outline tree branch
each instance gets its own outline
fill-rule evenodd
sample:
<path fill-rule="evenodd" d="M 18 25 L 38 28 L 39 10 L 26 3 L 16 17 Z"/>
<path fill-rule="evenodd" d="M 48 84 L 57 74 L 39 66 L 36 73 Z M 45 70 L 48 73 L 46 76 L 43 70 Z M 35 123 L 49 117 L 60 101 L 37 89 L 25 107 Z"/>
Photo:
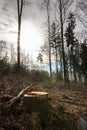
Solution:
<path fill-rule="evenodd" d="M 19 100 L 24 96 L 25 92 L 26 94 L 28 90 L 33 86 L 35 85 L 31 84 L 30 85 L 22 90 L 21 91 L 20 93 L 9 101 L 8 101 L 6 105 L 9 107 L 14 106 L 17 101 L 21 101 Z"/>

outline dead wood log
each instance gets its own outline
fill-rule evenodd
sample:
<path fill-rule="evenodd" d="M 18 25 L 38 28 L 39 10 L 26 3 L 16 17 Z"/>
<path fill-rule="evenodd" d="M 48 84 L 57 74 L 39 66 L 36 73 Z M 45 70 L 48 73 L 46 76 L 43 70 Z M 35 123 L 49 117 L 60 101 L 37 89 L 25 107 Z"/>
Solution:
<path fill-rule="evenodd" d="M 58 99 L 59 102 L 63 102 L 69 104 L 80 106 L 84 106 L 83 107 L 85 106 L 86 108 L 86 104 L 82 103 L 79 103 L 74 101 L 62 100 Z"/>
<path fill-rule="evenodd" d="M 34 84 L 30 84 L 30 85 L 22 90 L 21 91 L 18 95 L 14 97 L 6 103 L 6 106 L 9 107 L 13 106 L 19 101 L 21 101 L 21 99 L 28 91 L 33 85 L 34 87 Z"/>

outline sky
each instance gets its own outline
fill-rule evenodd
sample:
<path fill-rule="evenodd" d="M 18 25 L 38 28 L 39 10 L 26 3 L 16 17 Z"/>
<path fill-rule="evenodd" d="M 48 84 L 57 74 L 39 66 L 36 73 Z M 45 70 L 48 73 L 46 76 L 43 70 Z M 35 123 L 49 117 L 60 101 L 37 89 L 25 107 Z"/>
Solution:
<path fill-rule="evenodd" d="M 30 57 L 32 54 L 32 57 L 37 57 L 38 55 L 38 50 L 40 50 L 40 45 L 41 47 L 44 43 L 45 31 L 45 25 L 46 19 L 44 11 L 41 10 L 40 3 L 38 0 L 32 0 L 32 3 L 28 0 L 29 2 L 30 3 L 25 3 L 23 10 L 22 20 L 21 37 L 21 48 L 26 51 L 30 54 Z M 0 22 L 0 40 L 5 40 L 9 42 L 10 43 L 14 44 L 15 48 L 17 45 L 17 0 L 0 0 L 0 15 L 1 13 Z"/>
<path fill-rule="evenodd" d="M 47 32 L 47 21 L 46 12 L 44 8 L 41 7 L 43 7 L 43 3 L 41 6 L 41 4 L 43 0 L 26 0 L 30 2 L 28 3 L 26 3 L 23 9 L 22 21 L 21 36 L 21 43 L 20 43 L 22 50 L 24 50 L 29 53 L 29 56 L 36 60 L 39 53 L 40 48 L 44 43 L 46 39 L 45 37 Z M 17 0 L 0 0 L 0 40 L 4 40 L 10 42 L 8 43 L 14 44 L 15 48 L 17 45 Z M 82 27 L 79 28 L 79 24 L 78 23 L 77 31 L 80 32 Z M 81 37 L 79 34 L 78 35 Z"/>

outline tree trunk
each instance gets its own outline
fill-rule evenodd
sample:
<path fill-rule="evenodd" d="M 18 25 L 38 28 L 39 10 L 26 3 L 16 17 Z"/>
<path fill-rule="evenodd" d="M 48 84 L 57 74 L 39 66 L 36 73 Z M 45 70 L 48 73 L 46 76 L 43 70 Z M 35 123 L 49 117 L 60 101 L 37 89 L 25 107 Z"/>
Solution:
<path fill-rule="evenodd" d="M 73 63 L 73 68 L 74 78 L 75 82 L 77 82 L 77 78 L 76 73 L 75 63 Z"/>
<path fill-rule="evenodd" d="M 18 20 L 18 34 L 17 47 L 17 58 L 18 68 L 19 73 L 20 71 L 20 36 L 21 26 Z"/>
<path fill-rule="evenodd" d="M 17 65 L 18 71 L 19 73 L 20 71 L 20 41 L 21 27 L 21 20 L 23 7 L 23 0 L 21 0 L 21 2 L 20 4 L 20 0 L 17 0 L 17 4 L 18 14 L 18 33 L 17 46 L 17 63 L 18 67 Z"/>
<path fill-rule="evenodd" d="M 60 59 L 60 75 L 62 79 L 63 75 L 62 77 L 63 74 L 63 70 L 62 67 L 63 69 L 62 65 L 63 67 L 62 62 L 62 57 L 61 46 L 58 51 L 59 51 Z"/>
<path fill-rule="evenodd" d="M 52 76 L 52 70 L 51 57 L 51 52 L 50 39 L 50 13 L 49 9 L 50 11 L 49 7 L 49 3 L 50 5 L 49 1 L 50 0 L 48 0 L 46 4 L 48 5 L 46 5 L 47 7 L 47 11 L 48 23 L 48 36 L 49 48 L 49 62 L 50 74 L 51 78 Z"/>
<path fill-rule="evenodd" d="M 58 51 L 56 46 L 55 50 L 56 48 L 56 73 L 58 77 Z"/>
<path fill-rule="evenodd" d="M 63 65 L 64 71 L 63 69 L 64 73 L 64 79 L 66 82 L 67 77 L 66 76 L 66 66 L 65 57 L 64 44 L 63 31 L 63 24 L 62 11 L 62 5 L 61 0 L 60 1 L 60 17 L 61 29 L 61 37 L 62 45 L 62 49 L 63 61 Z"/>

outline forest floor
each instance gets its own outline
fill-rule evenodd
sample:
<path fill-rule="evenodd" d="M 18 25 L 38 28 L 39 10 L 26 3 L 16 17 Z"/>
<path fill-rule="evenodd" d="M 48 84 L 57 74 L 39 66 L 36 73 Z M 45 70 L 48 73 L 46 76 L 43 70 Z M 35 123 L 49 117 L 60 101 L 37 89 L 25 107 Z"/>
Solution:
<path fill-rule="evenodd" d="M 63 106 L 66 111 L 67 112 L 73 114 L 77 116 L 82 116 L 82 117 L 84 116 L 87 120 L 87 88 L 68 88 L 60 87 L 60 83 L 61 83 L 60 80 L 57 84 L 57 86 L 53 85 L 53 86 L 48 88 L 44 87 L 45 88 L 41 90 L 43 91 L 44 89 L 44 91 L 48 92 L 50 99 L 51 97 L 51 102 L 52 106 L 56 108 L 58 105 Z M 63 85 L 65 84 L 63 83 L 61 84 Z"/>
<path fill-rule="evenodd" d="M 61 119 L 61 114 L 59 119 L 52 119 L 50 124 L 50 128 L 48 127 L 44 129 L 48 130 L 80 130 L 77 128 L 73 127 L 73 123 L 75 126 L 76 124 L 74 121 L 72 122 L 70 116 L 75 119 L 76 122 L 77 120 L 77 118 L 81 117 L 87 120 L 87 90 L 86 88 L 76 89 L 72 89 L 61 87 L 61 81 L 55 85 L 47 87 L 44 85 L 40 83 L 35 83 L 35 86 L 29 90 L 32 91 L 44 91 L 48 92 L 49 96 L 52 99 L 48 102 L 51 104 L 53 110 L 54 110 L 57 112 L 58 107 L 61 106 L 66 114 L 62 114 L 62 118 Z M 7 111 L 4 107 L 4 104 L 13 97 L 19 93 L 21 89 L 22 89 L 30 83 L 26 81 L 25 82 L 25 78 L 21 80 L 20 81 L 20 76 L 18 77 L 15 78 L 17 79 L 10 77 L 6 77 L 0 81 L 0 87 L 1 91 L 0 96 L 0 130 L 38 130 L 42 130 L 42 127 L 39 125 L 37 117 L 28 113 L 27 115 L 24 109 L 23 104 L 19 103 L 17 107 L 16 105 L 15 108 L 12 108 L 11 111 Z M 65 127 L 62 127 L 64 120 L 65 122 Z M 67 114 L 67 119 L 61 120 L 63 117 L 64 119 Z M 72 128 L 71 129 L 71 125 L 69 123 L 72 123 Z M 60 123 L 58 126 L 58 122 L 60 121 Z M 65 83 L 62 83 L 62 87 L 64 84 Z M 52 125 L 54 124 L 53 128 L 52 129 Z M 27 118 L 28 118 L 28 120 L 24 120 Z M 59 117 L 54 117 L 57 118 Z M 68 122 L 68 125 L 66 125 L 67 124 Z M 53 116 L 52 118 L 54 118 Z M 37 118 L 37 122 L 36 120 Z M 61 123 L 61 127 L 60 125 Z M 66 127 L 66 129 L 64 128 Z"/>
<path fill-rule="evenodd" d="M 49 94 L 49 96 L 50 96 L 52 100 L 51 101 L 52 104 L 55 108 L 58 104 L 59 105 L 63 106 L 66 110 L 67 112 L 77 115 L 77 114 L 82 115 L 83 115 L 87 114 L 87 91 L 86 89 L 82 90 L 83 89 L 79 90 L 73 90 L 67 89 L 69 90 L 65 89 L 60 89 L 56 87 L 54 87 L 52 88 L 48 90 L 47 90 Z"/>

